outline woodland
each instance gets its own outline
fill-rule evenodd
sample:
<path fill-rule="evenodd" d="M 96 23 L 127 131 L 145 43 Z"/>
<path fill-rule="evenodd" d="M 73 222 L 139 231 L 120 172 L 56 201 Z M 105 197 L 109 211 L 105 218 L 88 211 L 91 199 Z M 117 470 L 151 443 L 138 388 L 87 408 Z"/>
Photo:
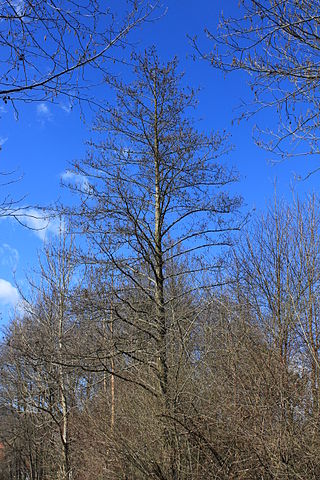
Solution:
<path fill-rule="evenodd" d="M 37 278 L 30 276 L 28 293 L 21 291 L 21 304 L 7 326 L 0 345 L 0 480 L 294 480 L 320 479 L 320 296 L 320 199 L 314 194 L 282 200 L 276 194 L 264 212 L 248 212 L 241 197 L 232 188 L 239 180 L 239 172 L 224 161 L 230 145 L 226 132 L 202 131 L 197 118 L 197 91 L 185 86 L 177 57 L 163 62 L 154 46 L 137 49 L 130 42 L 130 33 L 147 22 L 157 22 L 163 13 L 163 4 L 129 0 L 124 10 L 91 0 L 26 0 L 21 2 L 5 1 L 0 4 L 0 101 L 18 111 L 20 104 L 65 97 L 95 109 L 94 134 L 85 157 L 72 163 L 70 171 L 77 182 L 65 181 L 64 187 L 72 194 L 73 202 L 51 206 L 50 215 L 60 221 L 60 234 L 44 244 L 37 267 Z M 287 162 L 295 154 L 305 158 L 319 155 L 319 53 L 320 3 L 316 0 L 242 0 L 234 4 L 234 16 L 222 16 L 217 31 L 203 31 L 203 38 L 190 38 L 194 58 L 228 74 L 247 73 L 253 105 L 243 110 L 242 119 L 273 108 L 275 126 L 256 130 L 253 142 Z M 102 75 L 112 94 L 110 101 L 98 102 L 93 85 L 84 82 L 89 71 Z M 0 215 L 22 223 L 20 200 L 9 195 L 1 198 Z M 125 79 L 113 74 L 111 66 L 119 61 L 119 52 L 130 50 L 130 73 Z M 7 172 L 0 174 L 6 184 Z"/>

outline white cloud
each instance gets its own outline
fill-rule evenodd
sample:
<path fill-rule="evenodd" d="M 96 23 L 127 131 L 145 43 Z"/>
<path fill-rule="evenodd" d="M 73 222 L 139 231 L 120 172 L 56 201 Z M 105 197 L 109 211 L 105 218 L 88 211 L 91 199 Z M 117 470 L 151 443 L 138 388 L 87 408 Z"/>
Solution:
<path fill-rule="evenodd" d="M 38 105 L 37 106 L 37 113 L 43 115 L 48 115 L 50 113 L 49 109 L 46 104 L 42 102 Z"/>
<path fill-rule="evenodd" d="M 70 103 L 68 104 L 60 104 L 61 109 L 65 112 L 65 113 L 70 114 L 70 113 L 72 109 L 72 105 Z"/>
<path fill-rule="evenodd" d="M 0 279 L 0 304 L 5 305 L 9 305 L 13 306 L 17 305 L 17 304 L 20 299 L 19 293 L 17 289 L 10 282 L 3 279 Z"/>
<path fill-rule="evenodd" d="M 0 135 L 0 147 L 4 145 L 8 139 L 8 137 L 1 137 Z"/>
<path fill-rule="evenodd" d="M 62 181 L 68 183 L 74 184 L 78 186 L 84 192 L 89 192 L 90 188 L 90 187 L 89 183 L 87 179 L 84 175 L 78 174 L 69 170 L 67 170 L 60 175 Z"/>
<path fill-rule="evenodd" d="M 40 239 L 44 241 L 51 235 L 59 235 L 64 229 L 64 223 L 59 217 L 53 216 L 48 212 L 42 210 L 38 210 L 33 208 L 28 208 L 24 209 L 21 209 L 13 213 L 20 223 L 26 226 L 34 232 Z"/>
<path fill-rule="evenodd" d="M 51 111 L 50 110 L 46 103 L 42 102 L 41 103 L 37 105 L 37 113 L 38 117 L 42 120 L 50 120 L 52 117 Z"/>
<path fill-rule="evenodd" d="M 8 266 L 14 271 L 16 270 L 19 260 L 19 253 L 16 249 L 5 243 L 0 246 L 0 264 L 3 266 Z"/>

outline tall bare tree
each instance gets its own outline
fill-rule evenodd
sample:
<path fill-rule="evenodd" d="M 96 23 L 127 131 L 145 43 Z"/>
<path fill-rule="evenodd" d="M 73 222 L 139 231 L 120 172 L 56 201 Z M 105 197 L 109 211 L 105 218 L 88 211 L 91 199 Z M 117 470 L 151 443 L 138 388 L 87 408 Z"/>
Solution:
<path fill-rule="evenodd" d="M 134 81 L 128 85 L 115 78 L 112 84 L 117 96 L 116 106 L 108 106 L 108 115 L 102 112 L 97 118 L 95 129 L 103 138 L 100 143 L 92 141 L 87 158 L 74 164 L 72 172 L 84 180 L 72 187 L 82 198 L 79 208 L 71 212 L 77 225 L 86 235 L 92 250 L 82 261 L 95 263 L 113 275 L 113 293 L 115 300 L 113 311 L 115 324 L 122 325 L 118 330 L 121 334 L 115 346 L 121 356 L 125 355 L 128 369 L 126 376 L 128 381 L 139 382 L 156 400 L 163 428 L 160 456 L 153 467 L 153 475 L 176 479 L 180 477 L 174 444 L 166 419 L 175 413 L 175 392 L 174 381 L 176 370 L 171 353 L 174 328 L 178 332 L 180 319 L 169 309 L 177 297 L 170 297 L 174 291 L 167 286 L 184 275 L 186 288 L 177 294 L 186 297 L 189 292 L 209 287 L 198 274 L 201 269 L 214 270 L 218 265 L 212 252 L 214 246 L 222 247 L 230 244 L 229 234 L 236 226 L 234 215 L 240 204 L 240 199 L 227 193 L 227 187 L 237 179 L 236 174 L 223 166 L 219 157 L 228 150 L 225 134 L 206 134 L 198 133 L 187 111 L 195 105 L 195 92 L 181 87 L 182 77 L 177 72 L 177 59 L 162 65 L 154 49 L 150 49 L 143 55 L 134 57 Z"/>

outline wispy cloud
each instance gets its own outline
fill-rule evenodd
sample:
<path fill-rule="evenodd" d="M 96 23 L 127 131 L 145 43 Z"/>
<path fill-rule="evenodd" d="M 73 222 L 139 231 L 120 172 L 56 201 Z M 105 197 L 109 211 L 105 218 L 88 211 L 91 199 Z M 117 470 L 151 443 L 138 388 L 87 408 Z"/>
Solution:
<path fill-rule="evenodd" d="M 8 138 L 9 137 L 4 137 L 0 136 L 0 147 L 1 147 L 7 142 Z"/>
<path fill-rule="evenodd" d="M 15 287 L 8 281 L 0 278 L 0 303 L 1 305 L 5 305 L 16 306 L 20 299 L 19 293 L 16 287 Z"/>
<path fill-rule="evenodd" d="M 23 208 L 15 211 L 14 214 L 15 218 L 22 224 L 34 232 L 35 235 L 43 241 L 48 239 L 52 235 L 56 236 L 60 234 L 64 229 L 64 223 L 61 219 L 56 216 L 53 216 L 49 211 L 34 209 L 36 208 Z"/>
<path fill-rule="evenodd" d="M 42 121 L 46 120 L 50 120 L 52 118 L 52 114 L 48 106 L 45 102 L 42 102 L 37 105 L 37 114 L 38 118 Z"/>
<path fill-rule="evenodd" d="M 66 104 L 62 104 L 61 102 L 60 106 L 63 111 L 68 114 L 70 114 L 70 113 L 72 109 L 72 105 L 70 103 Z"/>
<path fill-rule="evenodd" d="M 50 111 L 48 107 L 45 103 L 44 104 L 43 102 L 38 105 L 37 106 L 37 113 L 40 115 L 44 115 L 46 116 L 50 114 Z"/>
<path fill-rule="evenodd" d="M 60 175 L 61 180 L 66 183 L 73 184 L 77 186 L 84 192 L 89 192 L 90 186 L 88 181 L 86 177 L 83 175 L 67 170 Z"/>
<path fill-rule="evenodd" d="M 16 270 L 19 260 L 19 254 L 18 250 L 5 243 L 0 246 L 0 265 L 9 267 L 14 271 Z"/>

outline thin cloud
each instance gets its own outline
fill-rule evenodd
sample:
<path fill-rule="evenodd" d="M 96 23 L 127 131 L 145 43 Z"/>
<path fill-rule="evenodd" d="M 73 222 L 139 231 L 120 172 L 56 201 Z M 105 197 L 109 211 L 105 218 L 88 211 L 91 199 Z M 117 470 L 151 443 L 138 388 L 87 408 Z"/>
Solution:
<path fill-rule="evenodd" d="M 16 306 L 20 299 L 19 293 L 16 287 L 13 286 L 9 281 L 2 279 L 0 279 L 0 303 L 1 305 L 5 305 Z"/>
<path fill-rule="evenodd" d="M 90 187 L 89 183 L 87 179 L 84 175 L 78 174 L 69 170 L 67 170 L 60 175 L 61 180 L 66 183 L 73 184 L 79 187 L 80 187 L 81 191 L 86 193 L 90 191 Z"/>
<path fill-rule="evenodd" d="M 43 241 L 47 240 L 51 235 L 56 236 L 60 234 L 64 229 L 64 222 L 59 218 L 55 216 L 52 216 L 52 214 L 43 210 L 38 210 L 34 208 L 24 208 L 26 209 L 21 209 L 14 212 L 14 216 L 19 222 L 27 227 L 39 238 Z"/>
<path fill-rule="evenodd" d="M 52 118 L 52 114 L 49 108 L 46 103 L 42 102 L 37 105 L 37 114 L 38 118 L 42 121 L 46 120 L 50 120 Z"/>
<path fill-rule="evenodd" d="M 16 270 L 19 260 L 19 254 L 18 250 L 5 243 L 0 246 L 0 264 L 3 266 L 9 267 L 14 271 Z"/>
<path fill-rule="evenodd" d="M 9 137 L 1 137 L 0 135 L 0 147 L 1 147 L 7 142 L 8 138 Z"/>
<path fill-rule="evenodd" d="M 70 103 L 68 104 L 60 104 L 61 109 L 65 112 L 65 113 L 70 114 L 72 109 L 72 105 Z"/>

